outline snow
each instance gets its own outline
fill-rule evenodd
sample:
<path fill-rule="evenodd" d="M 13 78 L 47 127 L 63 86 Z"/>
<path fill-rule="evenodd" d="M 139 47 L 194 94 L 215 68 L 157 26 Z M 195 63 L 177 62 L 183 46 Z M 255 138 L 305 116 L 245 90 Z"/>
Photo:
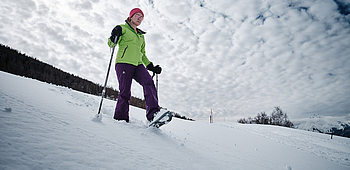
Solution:
<path fill-rule="evenodd" d="M 147 128 L 146 122 L 145 111 L 134 107 L 130 108 L 130 123 L 116 121 L 112 118 L 116 101 L 104 99 L 103 104 L 101 121 L 93 121 L 99 107 L 100 97 L 86 94 L 63 87 L 53 85 L 1 72 L 0 73 L 0 169 L 215 169 L 277 169 L 310 170 L 329 169 L 346 170 L 350 168 L 350 139 L 336 136 L 331 140 L 329 135 L 300 130 L 274 126 L 252 125 L 245 125 L 232 122 L 219 122 L 211 124 L 204 122 L 193 122 L 174 118 L 170 123 L 158 129 L 154 128 Z"/>
<path fill-rule="evenodd" d="M 335 128 L 340 130 L 344 130 L 344 128 L 350 125 L 350 121 L 349 120 L 350 114 L 346 116 L 324 116 L 316 114 L 314 114 L 314 115 L 308 118 L 301 119 L 294 121 L 294 125 L 299 129 L 311 131 L 315 128 L 323 132 L 331 132 L 331 130 L 329 129 Z"/>

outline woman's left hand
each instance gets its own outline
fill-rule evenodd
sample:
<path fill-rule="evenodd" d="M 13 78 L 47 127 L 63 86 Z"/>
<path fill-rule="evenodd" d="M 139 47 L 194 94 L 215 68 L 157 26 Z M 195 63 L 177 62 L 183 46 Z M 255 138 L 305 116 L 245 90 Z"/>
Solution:
<path fill-rule="evenodd" d="M 152 62 L 147 66 L 147 69 L 155 73 L 156 74 L 160 74 L 162 70 L 162 68 L 158 65 L 154 66 Z"/>

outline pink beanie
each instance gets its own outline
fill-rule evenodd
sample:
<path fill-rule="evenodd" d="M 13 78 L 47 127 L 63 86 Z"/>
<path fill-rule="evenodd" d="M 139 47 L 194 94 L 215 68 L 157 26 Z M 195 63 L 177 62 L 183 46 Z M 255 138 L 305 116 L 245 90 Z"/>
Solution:
<path fill-rule="evenodd" d="M 131 19 L 134 14 L 137 13 L 141 13 L 144 17 L 144 15 L 141 9 L 137 8 L 135 8 L 131 10 L 129 15 L 129 19 Z"/>

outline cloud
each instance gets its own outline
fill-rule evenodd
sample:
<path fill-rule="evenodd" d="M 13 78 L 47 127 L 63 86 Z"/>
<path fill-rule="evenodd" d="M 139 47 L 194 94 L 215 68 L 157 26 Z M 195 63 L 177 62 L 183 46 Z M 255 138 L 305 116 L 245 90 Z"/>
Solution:
<path fill-rule="evenodd" d="M 145 18 L 140 28 L 146 31 L 146 53 L 150 60 L 164 69 L 159 78 L 159 89 L 160 105 L 197 120 L 207 120 L 210 110 L 214 110 L 216 119 L 236 120 L 242 117 L 254 116 L 261 111 L 271 112 L 274 106 L 280 106 L 292 118 L 308 117 L 313 114 L 346 116 L 350 111 L 349 105 L 350 93 L 350 62 L 348 45 L 350 40 L 349 19 L 345 1 L 301 1 L 293 0 L 205 1 L 164 1 L 158 0 L 146 1 L 77 1 L 72 2 L 35 0 L 20 2 L 7 1 L 0 7 L 1 13 L 0 42 L 10 46 L 71 73 L 101 84 L 104 82 L 110 55 L 110 50 L 106 44 L 111 31 L 115 25 L 124 23 L 130 10 L 135 7 L 139 7 L 145 12 Z M 143 89 L 134 81 L 131 94 L 143 99 Z M 112 70 L 109 80 L 109 85 L 117 89 L 118 83 Z"/>
<path fill-rule="evenodd" d="M 73 2 L 70 2 L 69 5 L 70 6 L 72 10 L 76 10 L 81 11 L 90 10 L 94 9 L 92 7 L 92 3 L 89 1 L 82 1 L 76 2 L 77 1 Z"/>

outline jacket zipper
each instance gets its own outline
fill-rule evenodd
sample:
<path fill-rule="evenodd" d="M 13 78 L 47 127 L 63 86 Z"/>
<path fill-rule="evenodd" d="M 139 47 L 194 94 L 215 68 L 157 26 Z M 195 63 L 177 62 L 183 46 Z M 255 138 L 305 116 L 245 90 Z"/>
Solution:
<path fill-rule="evenodd" d="M 125 48 L 121 58 L 123 58 L 126 51 L 128 47 L 128 44 L 126 48 Z"/>

